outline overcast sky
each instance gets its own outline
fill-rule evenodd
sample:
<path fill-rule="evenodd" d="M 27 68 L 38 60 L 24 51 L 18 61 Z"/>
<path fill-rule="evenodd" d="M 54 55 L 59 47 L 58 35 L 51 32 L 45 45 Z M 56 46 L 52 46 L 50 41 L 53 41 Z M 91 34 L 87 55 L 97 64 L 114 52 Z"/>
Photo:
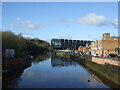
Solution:
<path fill-rule="evenodd" d="M 114 36 L 118 34 L 118 28 L 117 30 L 118 24 L 118 3 L 116 2 L 65 2 L 57 2 L 30 2 L 3 2 L 2 7 L 3 30 L 7 31 L 9 30 L 15 33 L 15 34 L 22 33 L 24 37 L 37 38 L 38 38 L 49 41 L 52 39 L 50 38 L 63 38 L 74 39 L 95 40 L 100 40 L 103 33 L 111 33 L 112 37 L 114 34 Z"/>

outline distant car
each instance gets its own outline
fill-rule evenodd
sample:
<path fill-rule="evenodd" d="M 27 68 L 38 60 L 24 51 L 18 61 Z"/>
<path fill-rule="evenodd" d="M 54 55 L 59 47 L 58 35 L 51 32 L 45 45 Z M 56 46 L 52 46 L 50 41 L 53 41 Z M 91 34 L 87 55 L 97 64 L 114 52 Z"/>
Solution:
<path fill-rule="evenodd" d="M 120 57 L 120 55 L 117 55 L 117 57 Z"/>
<path fill-rule="evenodd" d="M 80 52 L 79 55 L 84 55 L 84 53 L 82 52 Z"/>
<path fill-rule="evenodd" d="M 90 55 L 89 51 L 88 53 L 87 51 L 86 54 Z"/>
<path fill-rule="evenodd" d="M 75 51 L 74 53 L 79 53 Z"/>
<path fill-rule="evenodd" d="M 98 55 L 101 57 L 103 57 L 103 54 Z"/>
<path fill-rule="evenodd" d="M 108 54 L 104 54 L 103 57 L 108 57 L 110 55 Z"/>
<path fill-rule="evenodd" d="M 109 54 L 108 57 L 116 57 L 116 55 L 114 54 Z"/>
<path fill-rule="evenodd" d="M 100 55 L 96 54 L 93 54 L 93 56 L 98 57 Z"/>

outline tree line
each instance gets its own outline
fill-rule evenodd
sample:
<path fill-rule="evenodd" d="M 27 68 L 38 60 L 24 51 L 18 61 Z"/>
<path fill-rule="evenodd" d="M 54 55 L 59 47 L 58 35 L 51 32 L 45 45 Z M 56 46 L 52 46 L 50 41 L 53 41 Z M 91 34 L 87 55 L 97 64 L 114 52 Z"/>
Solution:
<path fill-rule="evenodd" d="M 16 36 L 13 32 L 7 31 L 3 32 L 1 32 L 2 34 L 2 51 L 4 54 L 6 48 L 7 49 L 14 49 L 16 54 L 39 54 L 47 51 L 51 51 L 52 49 L 49 43 L 45 41 L 41 40 L 37 38 L 33 38 L 33 39 L 23 37 L 21 34 L 17 35 Z"/>

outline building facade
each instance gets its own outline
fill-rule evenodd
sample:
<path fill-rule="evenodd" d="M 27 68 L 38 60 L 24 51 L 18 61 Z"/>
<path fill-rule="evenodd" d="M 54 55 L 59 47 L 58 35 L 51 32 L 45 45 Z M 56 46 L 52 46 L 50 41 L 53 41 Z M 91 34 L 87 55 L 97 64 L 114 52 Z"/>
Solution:
<path fill-rule="evenodd" d="M 60 50 L 68 49 L 71 50 L 77 50 L 79 46 L 86 46 L 86 44 L 89 44 L 90 46 L 91 42 L 92 41 L 80 40 L 75 40 L 61 39 L 53 39 L 52 38 L 51 43 L 52 48 Z"/>
<path fill-rule="evenodd" d="M 78 48 L 78 52 L 90 53 L 90 47 L 88 46 L 89 47 L 83 46 L 79 46 Z"/>
<path fill-rule="evenodd" d="M 103 36 L 102 40 L 98 40 L 91 43 L 91 54 L 95 54 L 93 53 L 100 54 L 119 54 L 119 51 L 118 51 L 120 47 L 120 37 L 110 37 L 110 33 L 104 33 Z"/>

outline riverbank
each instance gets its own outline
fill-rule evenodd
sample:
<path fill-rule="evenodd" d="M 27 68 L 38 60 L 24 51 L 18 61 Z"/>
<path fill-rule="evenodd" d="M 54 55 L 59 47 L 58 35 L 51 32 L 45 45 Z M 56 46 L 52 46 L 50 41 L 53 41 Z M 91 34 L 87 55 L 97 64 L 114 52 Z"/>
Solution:
<path fill-rule="evenodd" d="M 61 52 L 57 52 L 55 53 L 54 54 L 60 57 L 67 58 L 71 59 L 76 61 L 86 68 L 91 72 L 95 74 L 94 75 L 98 77 L 99 79 L 112 88 L 116 88 L 120 87 L 119 76 L 120 74 L 119 69 L 120 71 L 120 67 L 113 65 L 112 65 L 108 63 L 103 63 L 101 64 L 97 62 L 93 62 L 92 59 L 94 59 L 94 60 L 96 59 L 89 55 L 81 55 L 66 53 L 65 54 Z"/>
<path fill-rule="evenodd" d="M 6 73 L 17 71 L 20 69 L 24 69 L 30 66 L 31 66 L 31 58 L 25 57 L 24 58 L 20 57 L 18 57 L 14 58 L 4 59 L 2 62 L 2 72 L 3 74 Z"/>
<path fill-rule="evenodd" d="M 37 55 L 31 56 L 33 55 L 19 55 L 19 57 L 9 58 L 3 58 L 2 63 L 2 72 L 5 73 L 17 71 L 21 69 L 24 69 L 31 66 L 31 62 L 33 61 L 34 62 L 40 61 L 41 59 L 41 61 L 45 59 L 50 57 L 50 54 L 46 53 L 42 53 L 44 54 L 38 54 L 42 57 L 38 57 Z"/>
<path fill-rule="evenodd" d="M 115 66 L 120 67 L 120 62 L 118 57 L 116 60 L 113 60 L 109 58 L 97 57 L 93 57 L 90 55 L 85 54 L 83 55 L 76 54 L 74 53 L 75 54 L 70 53 L 56 52 L 54 54 L 62 57 L 71 58 L 69 57 L 74 56 L 75 59 L 76 57 L 80 59 L 85 59 L 83 60 L 87 59 L 85 60 L 91 60 L 91 61 L 96 63 L 99 64 L 109 64 Z"/>
<path fill-rule="evenodd" d="M 120 67 L 120 61 L 117 61 L 106 58 L 104 59 L 105 58 L 100 58 L 92 57 L 92 62 L 98 63 L 99 64 L 103 64 L 108 63 L 108 64 Z"/>

